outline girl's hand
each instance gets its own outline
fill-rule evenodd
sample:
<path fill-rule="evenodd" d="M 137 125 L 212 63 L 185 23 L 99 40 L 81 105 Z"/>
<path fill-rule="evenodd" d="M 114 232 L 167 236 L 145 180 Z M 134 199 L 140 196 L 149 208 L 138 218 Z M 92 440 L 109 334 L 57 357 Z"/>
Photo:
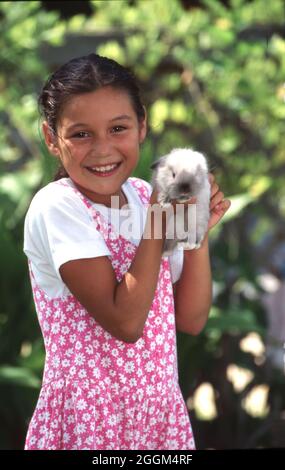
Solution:
<path fill-rule="evenodd" d="M 219 190 L 219 186 L 215 181 L 215 176 L 211 172 L 209 175 L 209 181 L 211 185 L 210 211 L 210 218 L 208 227 L 208 231 L 216 225 L 224 215 L 231 205 L 231 201 L 228 199 L 224 199 L 224 193 Z"/>

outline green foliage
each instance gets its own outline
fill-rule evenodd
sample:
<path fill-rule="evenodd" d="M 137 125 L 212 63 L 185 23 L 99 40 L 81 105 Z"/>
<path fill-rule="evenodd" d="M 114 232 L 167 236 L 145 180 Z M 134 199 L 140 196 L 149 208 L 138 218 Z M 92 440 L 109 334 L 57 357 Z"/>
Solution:
<path fill-rule="evenodd" d="M 232 200 L 232 207 L 223 220 L 211 233 L 211 255 L 215 290 L 214 303 L 207 326 L 197 338 L 178 333 L 178 344 L 181 384 L 186 399 L 204 381 L 212 383 L 218 396 L 217 403 L 227 403 L 213 423 L 204 424 L 202 436 L 197 431 L 199 447 L 246 447 L 249 435 L 253 446 L 271 446 L 273 441 L 265 418 L 265 431 L 257 432 L 257 423 L 241 409 L 242 393 L 238 394 L 231 389 L 226 377 L 227 366 L 232 363 L 242 365 L 253 371 L 255 377 L 249 388 L 258 383 L 269 383 L 272 391 L 272 414 L 278 415 L 284 408 L 284 398 L 281 391 L 285 383 L 278 371 L 269 371 L 267 362 L 258 364 L 239 348 L 239 340 L 250 331 L 258 332 L 265 342 L 267 325 L 265 313 L 259 297 L 263 292 L 258 280 L 258 273 L 267 267 L 260 242 L 284 221 L 285 203 L 285 188 L 283 183 L 285 138 L 283 133 L 285 110 L 285 41 L 281 33 L 284 17 L 283 0 L 272 0 L 269 8 L 267 0 L 231 0 L 229 9 L 217 0 L 203 0 L 203 7 L 184 10 L 179 0 L 168 1 L 166 9 L 164 0 L 128 2 L 118 1 L 93 1 L 94 14 L 87 18 L 79 14 L 65 22 L 55 13 L 45 13 L 39 2 L 1 2 L 0 7 L 0 60 L 2 65 L 0 75 L 0 148 L 0 212 L 1 264 L 4 275 L 1 279 L 0 324 L 0 381 L 1 392 L 0 420 L 5 426 L 0 433 L 0 448 L 22 448 L 28 420 L 36 402 L 44 359 L 44 351 L 39 327 L 36 321 L 25 256 L 22 251 L 23 219 L 32 195 L 52 178 L 56 162 L 49 155 L 42 142 L 36 101 L 39 90 L 51 68 L 60 63 L 68 45 L 69 38 L 79 36 L 92 37 L 97 52 L 115 59 L 133 69 L 139 80 L 149 119 L 149 135 L 142 147 L 141 156 L 135 175 L 149 179 L 151 161 L 174 147 L 191 146 L 207 154 L 211 169 L 226 196 Z M 41 56 L 48 57 L 51 51 L 58 51 L 58 63 L 49 68 Z M 193 413 L 194 429 L 202 426 Z M 217 429 L 225 429 L 224 435 L 218 434 Z M 81 55 L 88 51 L 82 47 Z"/>

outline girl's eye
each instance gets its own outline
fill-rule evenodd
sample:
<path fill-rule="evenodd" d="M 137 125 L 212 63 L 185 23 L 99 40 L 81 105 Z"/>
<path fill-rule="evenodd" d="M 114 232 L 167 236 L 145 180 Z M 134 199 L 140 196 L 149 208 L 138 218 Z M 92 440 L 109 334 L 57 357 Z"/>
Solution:
<path fill-rule="evenodd" d="M 89 133 L 87 132 L 82 131 L 80 132 L 79 132 L 73 135 L 72 137 L 78 138 L 82 138 L 90 136 L 89 135 Z"/>
<path fill-rule="evenodd" d="M 125 127 L 121 126 L 115 126 L 112 128 L 112 132 L 113 131 L 116 133 L 120 132 L 126 129 Z"/>

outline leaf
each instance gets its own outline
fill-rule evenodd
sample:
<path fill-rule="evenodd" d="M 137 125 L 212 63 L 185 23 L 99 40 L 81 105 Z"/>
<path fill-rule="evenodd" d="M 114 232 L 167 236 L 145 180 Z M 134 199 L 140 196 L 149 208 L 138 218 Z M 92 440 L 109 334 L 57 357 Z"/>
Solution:
<path fill-rule="evenodd" d="M 5 384 L 23 386 L 33 388 L 39 388 L 41 382 L 30 370 L 22 368 L 9 366 L 0 366 L 0 383 Z"/>

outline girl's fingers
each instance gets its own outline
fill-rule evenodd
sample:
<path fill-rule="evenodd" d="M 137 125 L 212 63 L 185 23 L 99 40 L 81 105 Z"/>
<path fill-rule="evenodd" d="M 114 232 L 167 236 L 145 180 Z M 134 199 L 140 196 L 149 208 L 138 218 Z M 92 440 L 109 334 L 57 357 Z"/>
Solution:
<path fill-rule="evenodd" d="M 213 174 L 211 173 L 209 173 L 208 178 L 211 185 L 214 181 L 215 179 L 215 178 Z"/>
<path fill-rule="evenodd" d="M 223 200 L 224 196 L 223 192 L 219 191 L 211 198 L 210 205 L 210 210 L 211 210 L 216 206 Z"/>
<path fill-rule="evenodd" d="M 225 213 L 229 208 L 231 205 L 231 201 L 229 199 L 225 199 L 223 200 L 212 209 L 216 212 L 224 211 Z"/>
<path fill-rule="evenodd" d="M 211 199 L 217 192 L 218 194 L 219 188 L 219 187 L 217 183 L 213 183 L 213 185 L 211 187 Z"/>

